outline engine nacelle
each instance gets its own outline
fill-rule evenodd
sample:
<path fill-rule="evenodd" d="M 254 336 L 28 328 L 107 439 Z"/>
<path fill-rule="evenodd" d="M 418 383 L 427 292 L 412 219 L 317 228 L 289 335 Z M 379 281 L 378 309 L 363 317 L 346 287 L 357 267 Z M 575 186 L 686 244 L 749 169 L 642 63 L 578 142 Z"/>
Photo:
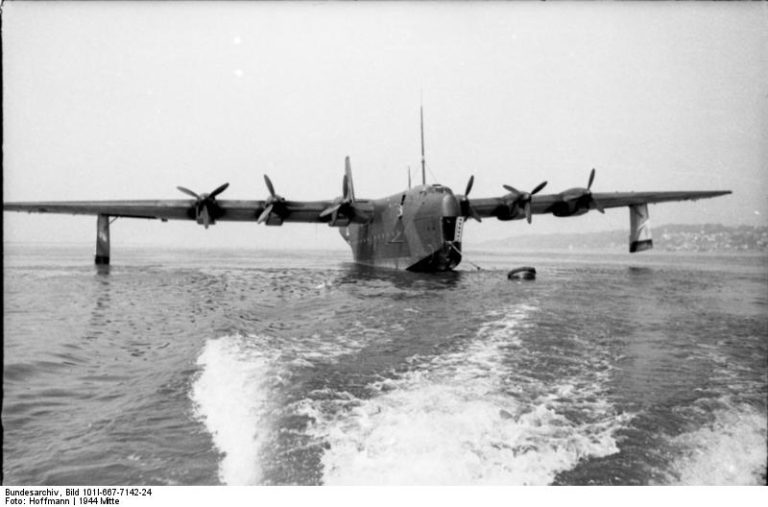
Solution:
<path fill-rule="evenodd" d="M 585 214 L 591 210 L 587 207 L 580 207 L 577 205 L 571 205 L 568 203 L 562 203 L 562 205 L 556 205 L 552 212 L 553 215 L 559 217 L 564 217 L 579 216 Z"/>
<path fill-rule="evenodd" d="M 331 227 L 345 227 L 349 226 L 352 221 L 350 218 L 342 215 L 338 215 L 335 221 L 329 221 L 328 224 Z"/>
<path fill-rule="evenodd" d="M 283 218 L 276 213 L 274 212 L 273 212 L 269 214 L 264 223 L 268 226 L 281 226 L 283 223 Z"/>
<path fill-rule="evenodd" d="M 629 253 L 634 253 L 654 248 L 653 247 L 650 225 L 650 219 L 647 202 L 642 204 L 628 206 L 630 217 Z"/>
<path fill-rule="evenodd" d="M 588 189 L 578 188 L 573 188 L 560 193 L 561 201 L 556 203 L 552 208 L 552 215 L 559 217 L 566 217 L 583 215 L 590 211 L 590 203 L 591 195 Z"/>

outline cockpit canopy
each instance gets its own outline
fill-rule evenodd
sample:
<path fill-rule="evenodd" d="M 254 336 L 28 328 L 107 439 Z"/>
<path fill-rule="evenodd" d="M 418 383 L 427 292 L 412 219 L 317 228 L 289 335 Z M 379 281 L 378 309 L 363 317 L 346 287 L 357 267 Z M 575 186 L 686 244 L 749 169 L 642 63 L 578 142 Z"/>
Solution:
<path fill-rule="evenodd" d="M 425 189 L 427 193 L 432 193 L 447 194 L 454 195 L 451 189 L 442 185 L 438 184 L 433 184 L 426 187 Z"/>

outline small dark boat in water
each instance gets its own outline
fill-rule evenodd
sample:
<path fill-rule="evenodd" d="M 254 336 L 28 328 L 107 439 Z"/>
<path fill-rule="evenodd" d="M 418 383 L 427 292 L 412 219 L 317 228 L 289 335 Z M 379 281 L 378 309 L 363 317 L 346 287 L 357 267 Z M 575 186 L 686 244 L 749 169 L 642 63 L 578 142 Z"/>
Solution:
<path fill-rule="evenodd" d="M 534 267 L 526 266 L 516 268 L 508 272 L 507 278 L 511 280 L 534 280 L 536 277 L 536 271 Z"/>

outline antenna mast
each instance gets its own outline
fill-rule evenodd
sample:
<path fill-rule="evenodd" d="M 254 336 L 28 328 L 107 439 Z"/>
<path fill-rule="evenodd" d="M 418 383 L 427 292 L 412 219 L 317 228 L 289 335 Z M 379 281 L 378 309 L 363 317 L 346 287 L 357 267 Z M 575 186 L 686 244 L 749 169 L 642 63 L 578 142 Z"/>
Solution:
<path fill-rule="evenodd" d="M 422 185 L 426 185 L 425 174 L 425 166 L 424 143 L 424 132 L 423 109 L 423 103 L 420 108 L 421 140 L 421 154 L 422 176 Z"/>

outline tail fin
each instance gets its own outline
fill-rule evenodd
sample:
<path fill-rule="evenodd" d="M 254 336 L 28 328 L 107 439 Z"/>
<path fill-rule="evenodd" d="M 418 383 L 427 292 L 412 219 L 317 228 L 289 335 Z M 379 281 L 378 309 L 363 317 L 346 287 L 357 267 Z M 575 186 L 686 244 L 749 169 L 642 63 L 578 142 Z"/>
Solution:
<path fill-rule="evenodd" d="M 350 159 L 348 155 L 345 159 L 345 173 L 346 179 L 345 177 L 346 184 L 348 188 L 346 194 L 353 202 L 355 200 L 354 187 L 352 177 Z"/>

